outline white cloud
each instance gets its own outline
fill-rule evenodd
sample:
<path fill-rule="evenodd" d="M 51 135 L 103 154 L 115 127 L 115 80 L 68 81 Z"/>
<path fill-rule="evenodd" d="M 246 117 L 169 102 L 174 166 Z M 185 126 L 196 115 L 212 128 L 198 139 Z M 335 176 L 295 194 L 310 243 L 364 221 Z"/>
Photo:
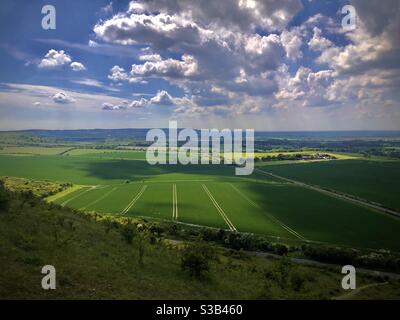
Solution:
<path fill-rule="evenodd" d="M 170 14 L 183 15 L 189 16 L 191 20 L 197 21 L 201 24 L 206 26 L 213 24 L 217 27 L 222 27 L 231 29 L 244 31 L 253 30 L 258 27 L 270 31 L 282 30 L 293 17 L 303 8 L 300 0 L 231 0 L 215 1 L 199 0 L 195 1 L 181 0 L 151 0 L 149 1 L 132 1 L 130 7 L 130 13 L 138 13 L 160 11 Z"/>
<path fill-rule="evenodd" d="M 126 110 L 128 107 L 128 102 L 126 101 L 124 101 L 120 104 L 116 104 L 108 103 L 106 102 L 102 104 L 102 110 L 111 111 L 117 111 Z"/>
<path fill-rule="evenodd" d="M 95 79 L 83 78 L 85 79 L 71 80 L 72 83 L 80 84 L 81 85 L 93 87 L 115 92 L 119 92 L 120 90 L 117 88 L 115 88 L 108 86 L 101 82 Z"/>
<path fill-rule="evenodd" d="M 67 54 L 62 50 L 58 51 L 51 48 L 48 52 L 38 65 L 39 68 L 54 68 L 58 67 L 71 63 L 71 56 Z"/>
<path fill-rule="evenodd" d="M 143 54 L 139 56 L 139 60 L 144 61 L 150 61 L 155 62 L 162 61 L 162 57 L 158 54 Z"/>
<path fill-rule="evenodd" d="M 104 15 L 111 15 L 113 12 L 113 4 L 111 1 L 110 3 L 106 5 L 107 6 L 101 8 L 100 12 Z"/>
<path fill-rule="evenodd" d="M 282 44 L 286 51 L 286 55 L 289 59 L 294 60 L 295 60 L 299 59 L 303 57 L 303 54 L 301 50 L 302 43 L 302 39 L 301 35 L 302 31 L 300 28 L 293 28 L 292 30 L 288 31 L 284 30 L 280 36 Z"/>
<path fill-rule="evenodd" d="M 187 77 L 192 76 L 196 73 L 198 66 L 196 61 L 193 56 L 187 55 L 183 55 L 181 60 L 169 59 L 163 60 L 159 60 L 147 61 L 143 64 L 140 65 L 136 64 L 132 65 L 131 74 L 134 77 L 146 77 L 156 75 L 169 77 L 173 78 L 180 77 Z"/>
<path fill-rule="evenodd" d="M 148 99 L 142 97 L 138 100 L 126 101 L 121 105 L 117 105 L 109 103 L 103 103 L 102 108 L 104 110 L 125 110 L 129 108 L 138 109 L 143 108 L 147 108 L 153 106 L 165 106 L 167 107 L 172 106 L 176 106 L 181 105 L 187 102 L 187 99 L 183 98 L 175 98 L 171 96 L 168 92 L 164 90 L 159 90 L 152 98 Z"/>
<path fill-rule="evenodd" d="M 97 22 L 93 30 L 100 41 L 136 47 L 140 52 L 135 56 L 142 62 L 133 64 L 131 68 L 116 66 L 110 71 L 109 79 L 118 82 L 140 82 L 161 79 L 180 89 L 185 98 L 175 98 L 166 94 L 147 99 L 134 100 L 130 105 L 140 107 L 155 105 L 158 100 L 176 106 L 175 111 L 184 115 L 214 113 L 221 116 L 277 111 L 271 107 L 288 108 L 325 107 L 329 105 L 338 106 L 351 99 L 339 94 L 341 84 L 345 88 L 355 88 L 352 82 L 361 81 L 355 76 L 369 71 L 375 83 L 382 81 L 376 70 L 387 70 L 400 65 L 400 41 L 396 27 L 399 23 L 400 15 L 399 10 L 379 9 L 379 4 L 371 0 L 354 0 L 361 21 L 354 32 L 346 33 L 340 28 L 340 20 L 336 16 L 328 17 L 318 13 L 310 17 L 300 25 L 288 28 L 288 24 L 302 7 L 300 1 L 253 0 L 197 1 L 171 0 L 131 1 L 128 12 L 121 12 L 106 20 Z M 369 99 L 370 95 L 360 89 L 357 94 L 359 100 Z M 389 90 L 387 100 L 394 101 L 394 92 Z M 392 83 L 397 83 L 398 76 L 396 72 L 391 75 Z"/>
<path fill-rule="evenodd" d="M 149 100 L 150 104 L 155 105 L 160 105 L 167 106 L 174 105 L 175 103 L 174 99 L 171 96 L 167 91 L 163 90 L 159 91 L 157 93 L 154 97 Z"/>
<path fill-rule="evenodd" d="M 126 72 L 125 69 L 117 65 L 116 65 L 110 69 L 111 74 L 109 75 L 108 76 L 109 79 L 115 81 L 124 81 L 129 80 L 129 76 Z"/>
<path fill-rule="evenodd" d="M 63 92 L 58 92 L 52 96 L 52 98 L 55 103 L 64 104 L 68 104 L 76 102 L 76 100 L 65 93 Z"/>
<path fill-rule="evenodd" d="M 281 68 L 280 89 L 275 95 L 277 102 L 274 107 L 284 107 L 286 108 L 294 104 L 300 102 L 301 106 L 306 107 L 322 107 L 332 103 L 326 98 L 326 94 L 334 80 L 334 72 L 331 70 L 323 70 L 315 72 L 308 68 L 304 67 L 299 67 L 294 77 L 290 76 L 287 67 Z"/>
<path fill-rule="evenodd" d="M 143 108 L 148 106 L 149 105 L 149 101 L 148 100 L 144 98 L 140 98 L 139 100 L 133 100 L 130 104 L 131 107 L 136 108 Z"/>
<path fill-rule="evenodd" d="M 93 48 L 98 47 L 98 43 L 92 40 L 89 40 L 88 42 L 88 46 Z"/>
<path fill-rule="evenodd" d="M 71 67 L 73 71 L 78 72 L 76 71 L 81 71 L 86 70 L 86 68 L 82 63 L 74 61 L 74 62 L 71 63 L 70 66 Z"/>
<path fill-rule="evenodd" d="M 323 51 L 331 47 L 333 44 L 331 41 L 322 36 L 322 31 L 318 27 L 314 27 L 313 32 L 313 36 L 312 38 L 308 43 L 309 48 L 314 51 Z"/>

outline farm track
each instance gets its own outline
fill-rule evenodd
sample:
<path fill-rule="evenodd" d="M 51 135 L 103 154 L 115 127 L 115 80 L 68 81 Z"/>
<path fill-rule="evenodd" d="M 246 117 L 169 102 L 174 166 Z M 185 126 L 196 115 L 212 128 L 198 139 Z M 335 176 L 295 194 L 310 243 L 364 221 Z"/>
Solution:
<path fill-rule="evenodd" d="M 129 211 L 139 199 L 143 194 L 147 188 L 147 185 L 144 185 L 141 189 L 132 200 L 125 208 L 125 209 L 122 210 L 120 214 L 124 215 L 125 214 L 129 212 Z"/>
<path fill-rule="evenodd" d="M 388 282 L 385 282 L 381 283 L 374 283 L 366 285 L 363 286 L 355 289 L 350 292 L 340 296 L 332 298 L 332 300 L 346 300 L 350 299 L 350 300 L 355 296 L 361 291 L 369 288 L 386 285 L 388 284 Z"/>
<path fill-rule="evenodd" d="M 382 213 L 390 215 L 390 216 L 400 218 L 400 212 L 386 208 L 377 204 L 371 203 L 365 200 L 353 198 L 352 196 L 327 190 L 323 188 L 317 186 L 311 185 L 295 180 L 287 178 L 265 171 L 258 169 L 254 169 L 258 172 L 266 176 L 271 176 L 291 183 L 298 186 L 318 192 L 329 196 L 349 202 L 360 206 L 369 208 Z"/>
<path fill-rule="evenodd" d="M 228 226 L 231 231 L 237 231 L 236 227 L 234 226 L 226 214 L 223 210 L 219 205 L 207 187 L 203 184 L 202 185 L 202 186 L 204 190 L 217 210 L 220 214 L 223 219 Z"/>

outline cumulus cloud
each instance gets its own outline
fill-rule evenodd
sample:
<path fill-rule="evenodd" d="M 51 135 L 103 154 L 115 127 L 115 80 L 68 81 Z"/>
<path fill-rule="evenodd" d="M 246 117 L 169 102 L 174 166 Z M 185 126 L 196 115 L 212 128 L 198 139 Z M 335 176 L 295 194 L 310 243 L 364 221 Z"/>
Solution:
<path fill-rule="evenodd" d="M 313 32 L 313 36 L 311 40 L 308 43 L 309 48 L 314 51 L 323 51 L 329 48 L 333 45 L 331 41 L 322 36 L 322 31 L 318 27 L 314 27 Z"/>
<path fill-rule="evenodd" d="M 82 63 L 74 61 L 74 62 L 71 63 L 70 66 L 71 67 L 73 71 L 78 72 L 76 71 L 81 71 L 86 70 L 86 68 Z"/>
<path fill-rule="evenodd" d="M 149 100 L 150 104 L 155 105 L 170 106 L 175 104 L 175 101 L 167 91 L 161 90 L 162 91 L 158 91 L 156 95 L 152 98 Z"/>
<path fill-rule="evenodd" d="M 253 30 L 258 27 L 270 31 L 282 30 L 302 8 L 301 0 L 232 0 L 216 1 L 200 0 L 196 1 L 178 0 L 151 0 L 149 1 L 132 1 L 130 7 L 130 13 L 140 12 L 138 13 L 147 12 L 162 11 L 170 14 L 189 15 L 191 19 L 207 26 L 211 24 L 221 27 L 239 30 Z"/>
<path fill-rule="evenodd" d="M 102 109 L 108 111 L 121 110 L 125 110 L 129 108 L 138 109 L 143 108 L 147 108 L 153 106 L 164 106 L 168 107 L 181 105 L 188 101 L 184 98 L 175 98 L 170 95 L 167 91 L 163 90 L 159 90 L 154 96 L 148 99 L 141 97 L 140 99 L 136 100 L 129 101 L 125 101 L 121 104 L 116 105 L 109 103 L 102 103 Z"/>
<path fill-rule="evenodd" d="M 121 67 L 117 65 L 114 65 L 110 70 L 111 74 L 109 75 L 108 76 L 109 79 L 115 81 L 124 81 L 129 79 L 129 77 L 124 68 Z"/>
<path fill-rule="evenodd" d="M 138 100 L 133 100 L 130 104 L 131 107 L 136 108 L 143 108 L 149 105 L 149 101 L 143 97 Z"/>
<path fill-rule="evenodd" d="M 67 54 L 62 50 L 58 51 L 53 49 L 50 49 L 43 59 L 42 59 L 38 65 L 39 68 L 54 68 L 58 67 L 71 63 L 71 56 Z"/>
<path fill-rule="evenodd" d="M 310 68 L 302 67 L 299 68 L 293 78 L 288 72 L 287 66 L 281 69 L 281 74 L 280 83 L 281 81 L 280 90 L 275 95 L 278 102 L 275 106 L 279 107 L 282 106 L 287 107 L 295 101 L 301 101 L 301 106 L 305 107 L 318 106 L 323 106 L 330 103 L 328 99 L 326 99 L 326 94 L 328 89 L 334 80 L 333 70 L 324 70 L 313 72 Z"/>
<path fill-rule="evenodd" d="M 63 92 L 58 92 L 52 96 L 52 98 L 55 103 L 62 104 L 67 104 L 74 103 L 76 100 L 65 93 Z"/>
<path fill-rule="evenodd" d="M 285 49 L 286 53 L 286 56 L 291 60 L 295 60 L 301 58 L 302 58 L 303 54 L 301 50 L 302 42 L 302 35 L 301 37 L 302 30 L 299 28 L 294 28 L 290 30 L 284 30 L 280 36 L 282 44 Z"/>
<path fill-rule="evenodd" d="M 135 77 L 143 77 L 157 75 L 175 78 L 176 77 L 186 77 L 194 75 L 196 73 L 198 66 L 196 61 L 193 56 L 187 55 L 183 55 L 181 60 L 169 59 L 163 60 L 159 60 L 147 61 L 143 64 L 139 65 L 136 64 L 132 65 L 131 75 Z"/>
<path fill-rule="evenodd" d="M 398 1 L 394 0 L 389 0 L 384 6 L 380 1 L 372 0 L 367 0 L 363 1 L 355 0 L 352 2 L 356 9 L 357 13 L 357 26 L 355 30 L 344 34 L 350 44 L 343 47 L 337 46 L 331 46 L 322 52 L 318 62 L 327 65 L 341 73 L 351 74 L 356 73 L 361 74 L 370 70 L 398 68 L 400 65 L 400 34 L 398 29 L 400 24 L 400 5 Z"/>
<path fill-rule="evenodd" d="M 143 54 L 139 56 L 139 60 L 144 61 L 150 61 L 155 62 L 162 61 L 162 57 L 158 54 Z"/>
<path fill-rule="evenodd" d="M 137 108 L 141 108 L 151 106 L 173 106 L 178 104 L 182 100 L 178 98 L 173 98 L 168 92 L 164 90 L 159 90 L 152 98 L 148 99 L 142 98 L 138 100 L 133 100 L 130 104 L 131 107 Z"/>
<path fill-rule="evenodd" d="M 282 56 L 282 46 L 279 42 L 279 37 L 272 35 L 263 37 L 253 34 L 235 32 L 224 27 L 212 25 L 203 21 L 195 14 L 191 16 L 176 13 L 168 12 L 169 6 L 166 2 L 164 8 L 167 12 L 162 12 L 163 4 L 157 2 L 158 9 L 149 12 L 162 11 L 157 13 L 148 13 L 142 10 L 139 14 L 137 10 L 119 14 L 105 21 L 100 21 L 94 28 L 97 37 L 104 41 L 128 45 L 134 44 L 149 45 L 156 51 L 169 49 L 182 53 L 183 57 L 193 57 L 197 62 L 198 70 L 208 76 L 231 77 L 235 72 L 239 72 L 237 65 L 250 61 L 246 56 L 246 52 L 255 55 L 264 55 L 263 59 L 259 59 L 263 64 L 276 66 L 276 60 L 273 56 Z M 139 57 L 142 61 L 159 62 L 160 56 Z M 142 4 L 143 8 L 155 5 L 147 2 Z M 195 10 L 200 10 L 196 2 L 191 2 Z M 247 11 L 248 4 L 243 3 L 241 10 Z M 270 64 L 265 61 L 274 60 Z M 225 11 L 222 17 L 227 16 Z M 278 54 L 273 50 L 279 50 Z M 244 50 L 245 46 L 249 50 Z M 180 5 L 184 5 L 184 1 Z"/>
<path fill-rule="evenodd" d="M 128 101 L 124 101 L 120 104 L 114 104 L 106 102 L 105 101 L 102 105 L 102 110 L 111 111 L 118 111 L 125 110 L 127 109 L 129 105 Z"/>
<path fill-rule="evenodd" d="M 200 1 L 167 0 L 130 1 L 129 9 L 97 23 L 93 29 L 98 41 L 141 47 L 133 65 L 114 66 L 110 71 L 109 79 L 116 82 L 141 83 L 161 79 L 180 89 L 185 98 L 175 98 L 166 93 L 159 92 L 151 99 L 143 98 L 130 102 L 128 106 L 142 108 L 158 104 L 175 105 L 175 112 L 187 114 L 211 112 L 236 114 L 257 113 L 275 107 L 322 107 L 341 104 L 338 88 L 342 85 L 346 87 L 357 87 L 345 81 L 361 81 L 357 76 L 369 70 L 386 70 L 400 65 L 400 43 L 396 28 L 399 24 L 400 10 L 379 10 L 375 0 L 353 1 L 360 16 L 360 23 L 354 32 L 344 33 L 337 17 L 328 17 L 318 13 L 309 17 L 300 25 L 294 24 L 288 28 L 288 24 L 302 7 L 301 1 L 253 0 Z M 370 98 L 366 93 L 359 93 L 360 100 Z M 397 84 L 397 76 L 395 72 L 391 77 Z"/>

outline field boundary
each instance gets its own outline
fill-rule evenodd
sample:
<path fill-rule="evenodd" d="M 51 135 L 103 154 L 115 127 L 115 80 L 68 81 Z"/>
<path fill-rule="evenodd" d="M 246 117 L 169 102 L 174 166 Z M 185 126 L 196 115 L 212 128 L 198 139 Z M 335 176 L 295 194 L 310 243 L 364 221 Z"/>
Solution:
<path fill-rule="evenodd" d="M 140 198 L 147 188 L 147 185 L 144 185 L 132 200 L 132 201 L 119 213 L 123 215 L 127 213 L 132 208 L 139 198 Z"/>
<path fill-rule="evenodd" d="M 237 231 L 236 227 L 234 226 L 226 214 L 220 206 L 206 186 L 203 183 L 202 186 L 205 192 L 208 196 L 223 219 L 228 226 L 231 231 Z"/>

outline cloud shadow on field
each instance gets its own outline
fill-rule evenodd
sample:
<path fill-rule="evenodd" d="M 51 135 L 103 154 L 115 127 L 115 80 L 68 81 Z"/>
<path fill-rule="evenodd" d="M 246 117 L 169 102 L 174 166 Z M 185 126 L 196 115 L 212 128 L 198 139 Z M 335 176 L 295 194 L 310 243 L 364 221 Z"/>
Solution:
<path fill-rule="evenodd" d="M 235 172 L 233 166 L 219 165 L 173 165 L 169 164 L 163 165 L 149 165 L 146 161 L 124 160 L 110 160 L 108 161 L 96 161 L 87 163 L 84 169 L 89 177 L 90 176 L 106 180 L 114 180 L 118 179 L 125 180 L 141 180 L 143 176 L 157 176 L 169 174 L 203 175 L 208 176 L 219 177 L 234 176 Z"/>

